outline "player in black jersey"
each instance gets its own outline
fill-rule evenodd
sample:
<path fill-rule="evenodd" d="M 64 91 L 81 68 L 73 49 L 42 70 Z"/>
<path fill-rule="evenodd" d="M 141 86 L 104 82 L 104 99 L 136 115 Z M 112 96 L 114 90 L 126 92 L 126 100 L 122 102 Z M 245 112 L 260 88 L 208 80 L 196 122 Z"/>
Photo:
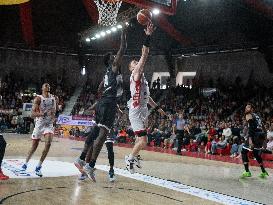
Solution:
<path fill-rule="evenodd" d="M 76 159 L 74 163 L 75 165 L 79 170 L 82 173 L 78 180 L 85 180 L 87 176 L 85 175 L 87 174 L 83 173 L 83 167 L 87 164 L 85 163 L 90 163 L 93 150 L 93 145 L 95 140 L 98 135 L 100 130 L 99 126 L 96 124 L 86 133 L 87 137 L 85 143 L 84 148 L 79 158 Z M 114 169 L 114 156 L 113 143 L 114 145 L 113 133 L 109 132 L 106 139 L 105 144 L 107 149 L 108 157 L 110 168 L 108 173 L 109 179 L 110 182 L 114 182 L 116 178 L 115 176 Z M 94 110 L 96 103 L 89 108 L 90 110 Z M 117 106 L 118 109 L 121 114 L 123 113 L 120 109 L 118 105 Z"/>
<path fill-rule="evenodd" d="M 114 56 L 110 53 L 106 54 L 104 59 L 104 63 L 106 67 L 106 72 L 103 80 L 102 93 L 101 97 L 97 103 L 95 107 L 95 114 L 96 112 L 95 121 L 99 128 L 99 132 L 96 132 L 92 139 L 96 139 L 95 140 L 92 147 L 92 154 L 90 163 L 85 165 L 83 168 L 83 172 L 91 179 L 95 182 L 95 173 L 94 175 L 96 161 L 99 154 L 106 139 L 107 135 L 112 127 L 114 122 L 117 109 L 117 101 L 118 85 L 117 78 L 121 66 L 122 58 L 125 52 L 127 46 L 126 39 L 126 35 L 127 27 L 122 31 L 120 48 L 116 56 Z M 86 157 L 81 156 L 82 160 Z"/>
<path fill-rule="evenodd" d="M 248 135 L 245 143 L 242 149 L 241 156 L 242 154 L 242 159 L 245 169 L 245 170 L 242 175 L 242 177 L 251 177 L 251 173 L 249 170 L 249 165 L 248 152 L 253 150 L 253 154 L 260 166 L 262 171 L 260 175 L 258 175 L 262 178 L 266 178 L 264 177 L 269 176 L 265 169 L 263 165 L 263 161 L 261 155 L 262 150 L 264 143 L 266 139 L 266 132 L 264 132 L 262 122 L 260 118 L 257 114 L 254 113 L 254 106 L 250 103 L 248 103 L 245 108 L 245 116 L 246 120 L 248 123 Z"/>

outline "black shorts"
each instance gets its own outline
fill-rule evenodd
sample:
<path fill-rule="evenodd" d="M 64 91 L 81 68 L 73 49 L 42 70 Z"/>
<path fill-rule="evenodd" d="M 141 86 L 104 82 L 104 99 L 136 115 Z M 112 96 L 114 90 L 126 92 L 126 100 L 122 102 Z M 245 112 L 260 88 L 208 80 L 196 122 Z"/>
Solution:
<path fill-rule="evenodd" d="M 264 142 L 266 139 L 266 133 L 264 132 L 255 132 L 255 136 L 250 136 L 252 141 L 253 147 L 256 148 L 262 148 L 264 144 Z"/>
<path fill-rule="evenodd" d="M 98 126 L 103 127 L 104 127 L 109 130 L 112 128 L 115 120 L 117 108 L 117 105 L 115 100 L 108 100 L 101 99 L 96 106 L 95 111 L 95 120 Z"/>

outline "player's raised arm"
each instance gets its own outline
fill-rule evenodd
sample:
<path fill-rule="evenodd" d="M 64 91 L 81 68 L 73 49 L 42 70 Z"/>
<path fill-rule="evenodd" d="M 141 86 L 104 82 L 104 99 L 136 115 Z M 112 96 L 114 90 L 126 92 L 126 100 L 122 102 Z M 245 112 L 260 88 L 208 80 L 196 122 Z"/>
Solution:
<path fill-rule="evenodd" d="M 39 109 L 39 107 L 41 102 L 41 98 L 39 97 L 35 97 L 34 102 L 32 108 L 31 117 L 33 118 L 38 117 L 40 117 L 44 116 L 44 113 L 41 113 Z"/>
<path fill-rule="evenodd" d="M 138 81 L 141 77 L 143 73 L 144 69 L 144 66 L 148 57 L 150 44 L 152 34 L 155 29 L 152 23 L 150 22 L 149 22 L 146 29 L 144 30 L 146 35 L 146 37 L 142 50 L 142 54 L 140 59 L 136 66 L 136 67 L 133 72 L 135 82 L 136 81 Z"/>
<path fill-rule="evenodd" d="M 124 54 L 127 47 L 127 40 L 126 38 L 127 28 L 126 26 L 122 32 L 121 37 L 121 41 L 119 51 L 118 51 L 116 56 L 113 62 L 112 67 L 113 72 L 118 72 L 118 70 L 121 65 L 122 59 Z"/>

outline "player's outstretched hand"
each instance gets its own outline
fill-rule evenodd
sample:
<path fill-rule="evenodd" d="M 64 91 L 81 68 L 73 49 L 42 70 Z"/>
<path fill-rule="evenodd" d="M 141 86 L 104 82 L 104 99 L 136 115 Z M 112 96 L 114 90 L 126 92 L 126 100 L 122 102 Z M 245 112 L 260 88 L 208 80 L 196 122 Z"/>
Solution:
<path fill-rule="evenodd" d="M 146 29 L 144 29 L 146 35 L 152 35 L 152 34 L 156 28 L 154 26 L 152 22 L 149 22 L 147 25 Z"/>

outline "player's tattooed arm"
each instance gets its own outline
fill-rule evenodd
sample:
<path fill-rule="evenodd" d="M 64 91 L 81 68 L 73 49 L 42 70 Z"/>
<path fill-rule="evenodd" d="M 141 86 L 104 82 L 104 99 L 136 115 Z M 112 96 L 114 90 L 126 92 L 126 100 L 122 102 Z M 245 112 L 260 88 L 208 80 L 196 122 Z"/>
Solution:
<path fill-rule="evenodd" d="M 113 72 L 117 73 L 119 68 L 121 67 L 121 65 L 122 59 L 127 47 L 127 40 L 126 38 L 127 28 L 126 26 L 122 32 L 121 37 L 121 41 L 119 51 L 118 51 L 116 56 L 113 62 L 112 68 Z"/>
<path fill-rule="evenodd" d="M 40 117 L 44 116 L 44 113 L 41 113 L 39 109 L 39 107 L 41 102 L 41 98 L 39 97 L 35 97 L 34 102 L 32 108 L 31 117 L 33 118 L 38 117 Z"/>

